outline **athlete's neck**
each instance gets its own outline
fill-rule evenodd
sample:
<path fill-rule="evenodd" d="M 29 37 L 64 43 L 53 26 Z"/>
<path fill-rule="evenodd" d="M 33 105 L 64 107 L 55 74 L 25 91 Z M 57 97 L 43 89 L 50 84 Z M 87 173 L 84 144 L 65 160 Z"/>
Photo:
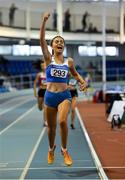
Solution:
<path fill-rule="evenodd" d="M 60 55 L 55 55 L 53 56 L 55 61 L 57 62 L 55 63 L 63 63 L 64 62 L 64 58 L 62 54 Z"/>

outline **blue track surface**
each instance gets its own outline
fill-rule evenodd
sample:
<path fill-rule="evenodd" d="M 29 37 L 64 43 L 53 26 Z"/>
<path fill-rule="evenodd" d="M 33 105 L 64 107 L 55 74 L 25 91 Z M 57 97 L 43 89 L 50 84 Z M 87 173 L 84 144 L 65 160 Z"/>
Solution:
<path fill-rule="evenodd" d="M 0 95 L 0 103 L 1 101 L 0 110 L 0 171 L 0 179 L 48 179 L 82 179 L 100 179 L 89 148 L 83 132 L 77 117 L 75 122 L 76 130 L 69 129 L 68 149 L 73 159 L 73 164 L 71 167 L 67 167 L 64 165 L 63 158 L 60 151 L 60 139 L 58 127 L 57 130 L 56 139 L 55 162 L 53 165 L 48 165 L 47 162 L 48 142 L 47 137 L 47 131 L 43 124 L 42 112 L 38 111 L 36 104 L 36 100 L 33 96 L 32 91 L 25 91 L 15 94 L 15 99 L 12 93 L 2 97 Z M 68 120 L 70 125 L 70 115 Z M 11 103 L 8 102 L 11 101 Z"/>

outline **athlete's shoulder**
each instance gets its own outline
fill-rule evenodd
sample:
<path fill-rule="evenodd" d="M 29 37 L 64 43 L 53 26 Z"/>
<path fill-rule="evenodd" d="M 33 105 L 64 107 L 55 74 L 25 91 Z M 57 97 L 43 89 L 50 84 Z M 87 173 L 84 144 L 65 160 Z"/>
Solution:
<path fill-rule="evenodd" d="M 67 59 L 69 63 L 73 63 L 74 60 L 72 59 L 74 58 L 68 57 Z"/>
<path fill-rule="evenodd" d="M 70 67 L 73 63 L 74 62 L 73 58 L 69 57 L 67 58 L 68 60 L 68 64 Z"/>
<path fill-rule="evenodd" d="M 74 61 L 73 58 L 69 57 L 68 58 L 67 57 L 68 61 L 72 61 L 73 62 Z"/>

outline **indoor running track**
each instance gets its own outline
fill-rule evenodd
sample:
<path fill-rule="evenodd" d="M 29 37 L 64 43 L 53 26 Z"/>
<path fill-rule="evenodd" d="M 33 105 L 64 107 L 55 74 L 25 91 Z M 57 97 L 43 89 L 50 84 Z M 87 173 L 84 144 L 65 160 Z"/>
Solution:
<path fill-rule="evenodd" d="M 68 119 L 69 133 L 68 148 L 71 155 L 73 159 L 73 165 L 69 167 L 65 166 L 63 162 L 63 158 L 60 151 L 60 140 L 59 133 L 57 127 L 56 142 L 57 146 L 55 152 L 55 162 L 52 166 L 47 164 L 47 157 L 48 147 L 47 132 L 46 127 L 43 126 L 42 112 L 37 109 L 36 100 L 33 96 L 33 90 L 27 90 L 23 91 L 15 92 L 12 93 L 0 94 L 0 179 L 21 179 L 19 180 L 28 179 L 77 179 L 96 179 L 100 179 L 101 174 L 96 162 L 93 159 L 92 153 L 92 149 L 90 152 L 90 147 L 87 142 L 85 134 L 83 132 L 83 124 L 79 121 L 77 116 L 75 123 L 76 129 L 71 131 L 69 124 L 70 124 L 70 119 Z"/>

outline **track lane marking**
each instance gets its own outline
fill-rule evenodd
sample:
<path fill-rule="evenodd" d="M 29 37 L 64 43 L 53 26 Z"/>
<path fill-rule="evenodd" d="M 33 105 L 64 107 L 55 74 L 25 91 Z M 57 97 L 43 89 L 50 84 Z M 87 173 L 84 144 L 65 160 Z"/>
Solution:
<path fill-rule="evenodd" d="M 4 106 L 10 104 L 8 103 L 13 102 L 20 99 L 23 100 L 21 99 L 31 98 L 33 96 L 30 95 L 26 95 L 28 96 L 21 96 L 15 97 L 15 95 L 13 99 L 9 99 L 6 101 L 0 104 L 0 108 Z"/>
<path fill-rule="evenodd" d="M 2 111 L 1 113 L 0 111 L 0 115 L 6 114 L 5 113 L 10 111 L 14 109 L 19 106 L 22 106 L 20 105 L 27 103 L 25 102 L 31 101 L 31 98 L 28 99 L 22 102 L 17 104 L 17 103 L 11 107 L 7 109 Z"/>
<path fill-rule="evenodd" d="M 76 167 L 78 166 L 73 167 L 69 166 L 70 167 L 65 166 L 61 167 L 46 167 L 32 168 L 28 168 L 30 167 L 24 169 L 28 171 L 29 170 L 59 170 L 62 169 L 60 170 L 64 169 L 68 169 L 66 168 L 71 169 L 93 169 L 97 170 L 97 168 L 95 167 Z M 0 168 L 0 170 L 5 171 L 13 171 L 18 170 L 22 170 L 25 168 Z"/>
<path fill-rule="evenodd" d="M 27 173 L 31 164 L 37 150 L 41 141 L 46 130 L 46 128 L 45 126 L 42 130 L 42 131 L 33 149 L 26 164 L 24 168 L 23 167 L 23 171 L 20 177 L 19 176 L 19 180 L 24 180 Z"/>
<path fill-rule="evenodd" d="M 75 107 L 75 111 L 76 113 L 81 126 L 84 134 L 86 138 L 86 140 L 90 149 L 91 154 L 95 163 L 95 165 L 99 173 L 99 175 L 101 179 L 102 180 L 109 180 L 103 169 L 103 168 L 99 159 L 94 148 L 90 139 L 87 131 L 85 127 L 84 122 L 83 122 L 79 112 L 77 107 L 76 109 Z"/>
<path fill-rule="evenodd" d="M 26 116 L 34 109 L 36 109 L 34 108 L 38 105 L 36 105 L 31 108 L 25 113 L 18 118 L 8 126 L 1 131 L 0 130 L 0 135 L 2 135 L 4 133 L 11 127 L 22 119 Z"/>

